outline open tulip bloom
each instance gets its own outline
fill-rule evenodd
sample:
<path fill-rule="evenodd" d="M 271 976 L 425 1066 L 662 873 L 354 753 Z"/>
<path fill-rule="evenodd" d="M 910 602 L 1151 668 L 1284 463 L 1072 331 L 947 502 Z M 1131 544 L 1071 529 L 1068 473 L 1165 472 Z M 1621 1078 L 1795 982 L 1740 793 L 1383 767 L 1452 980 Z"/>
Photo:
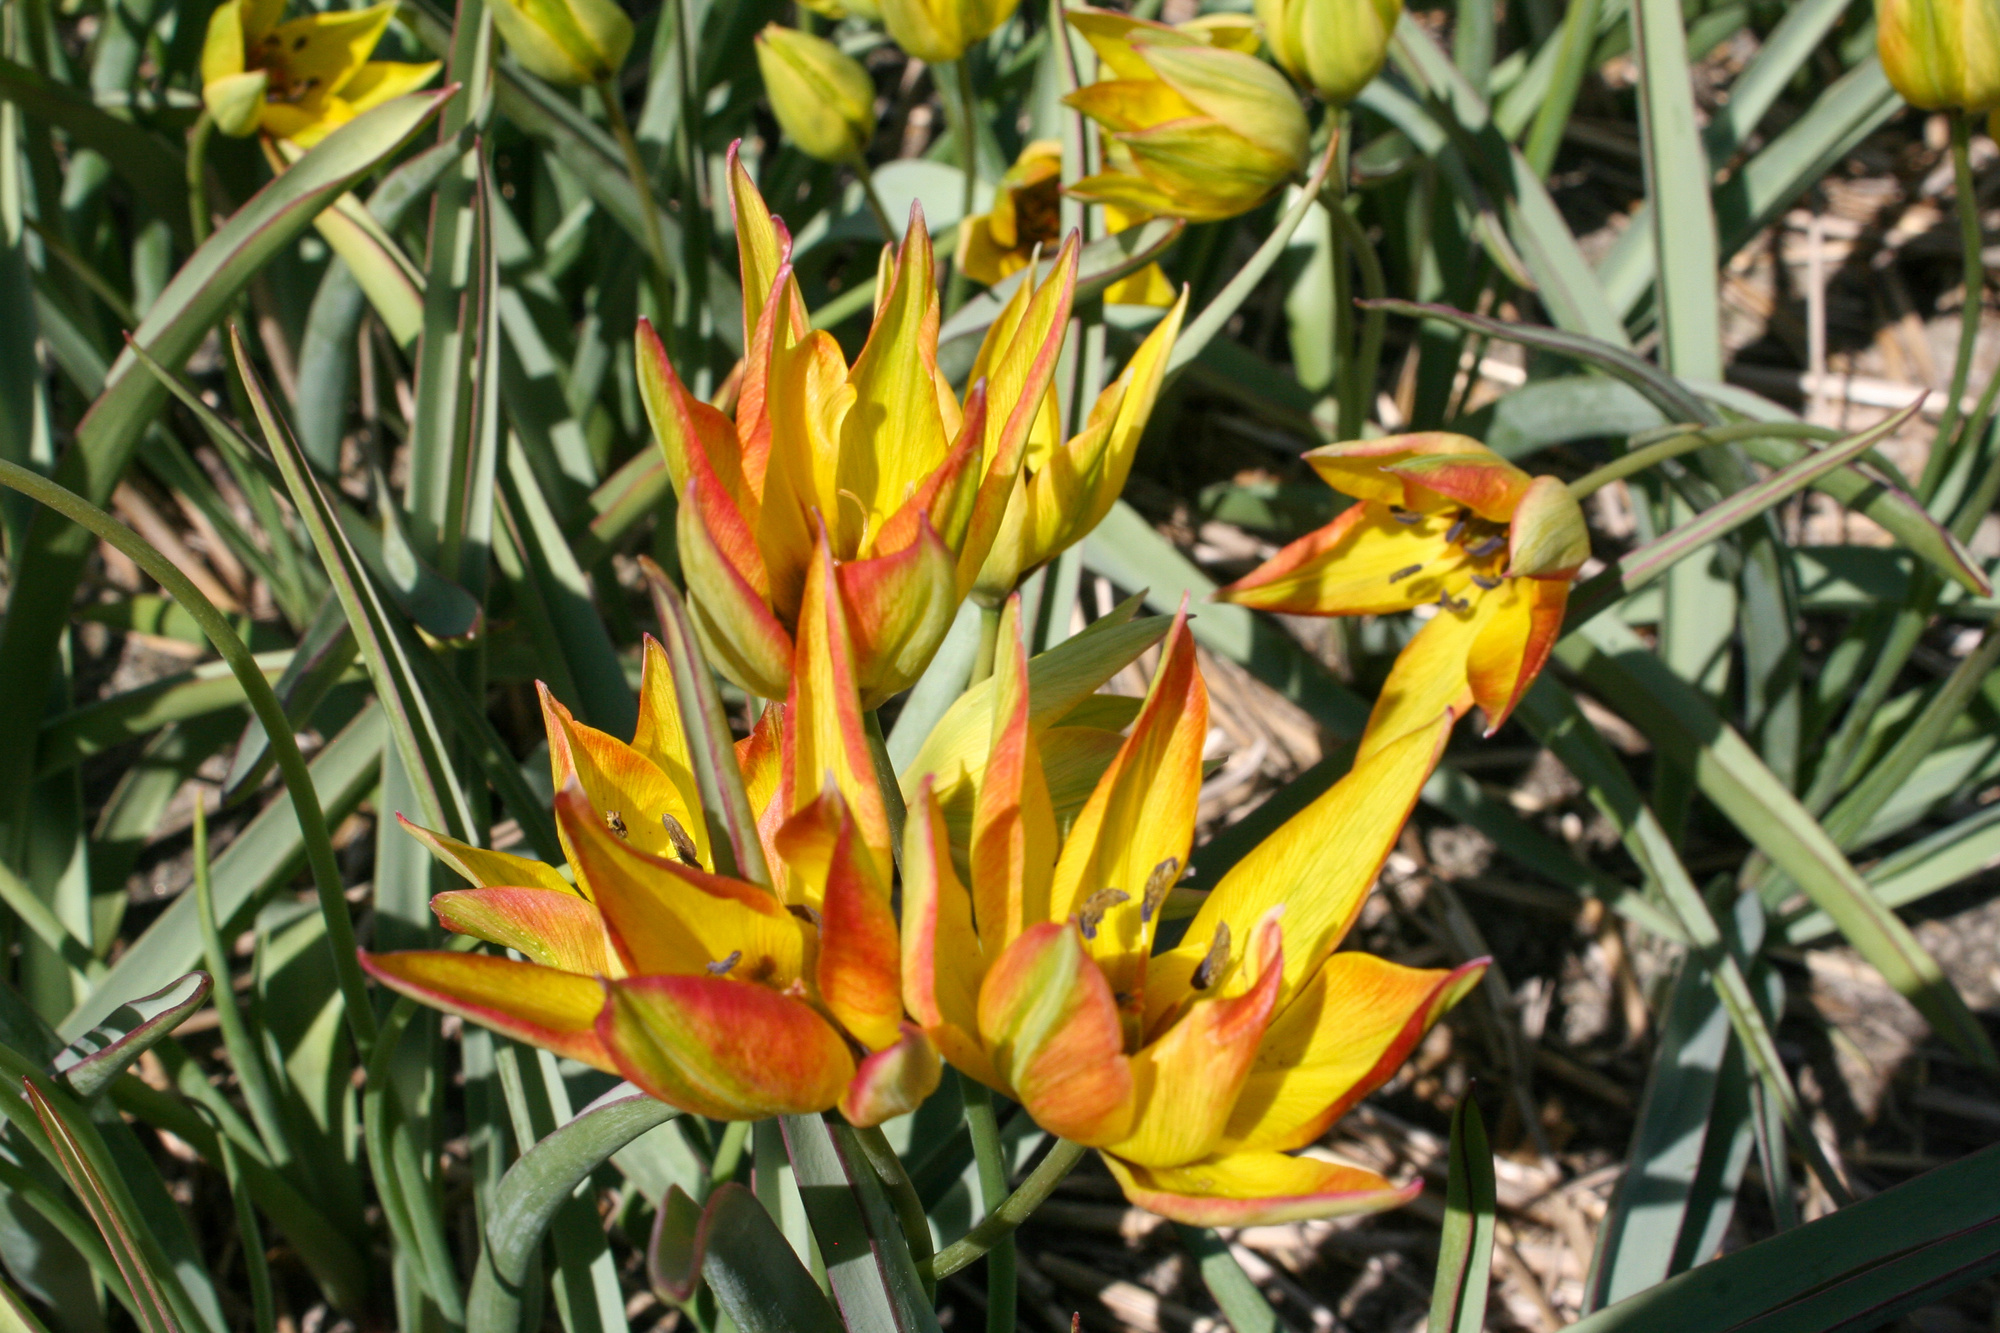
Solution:
<path fill-rule="evenodd" d="M 305 15 L 280 23 L 284 0 L 226 0 L 211 14 L 200 61 L 204 103 L 224 134 L 244 137 L 259 132 L 306 147 L 362 112 L 424 86 L 440 68 L 439 62 L 409 63 L 370 59 L 394 14 L 394 4 Z"/>
<path fill-rule="evenodd" d="M 1243 1225 L 1393 1208 L 1418 1192 L 1360 1168 L 1295 1154 L 1392 1073 L 1431 1026 L 1484 973 L 1484 959 L 1453 970 L 1410 969 L 1355 951 L 1336 952 L 1432 767 L 1450 720 L 1446 714 L 1380 750 L 1243 860 L 1208 895 L 1179 946 L 1154 954 L 1163 908 L 1192 848 L 1208 702 L 1184 616 L 1176 617 L 1145 703 L 1063 837 L 1042 756 L 1046 723 L 1034 720 L 1016 597 L 1004 612 L 991 692 L 991 748 L 978 775 L 969 834 L 955 841 L 935 779 L 919 779 L 904 833 L 902 939 L 904 1005 L 954 1067 L 1021 1103 L 1044 1129 L 1099 1151 L 1131 1202 L 1194 1225 Z"/>
<path fill-rule="evenodd" d="M 808 610 L 791 698 L 768 708 L 755 732 L 736 746 L 739 780 L 756 812 L 771 883 L 717 873 L 666 653 L 650 638 L 645 645 L 639 725 L 630 745 L 583 724 L 542 690 L 558 828 L 574 882 L 546 863 L 470 846 L 405 822 L 405 827 L 474 887 L 439 894 L 432 907 L 447 928 L 517 952 L 520 958 L 443 950 L 363 955 L 363 964 L 379 981 L 422 1002 L 629 1080 L 657 1100 L 709 1117 L 745 1120 L 839 1108 L 852 1122 L 868 1126 L 913 1109 L 939 1082 L 939 1056 L 923 1032 L 903 1019 L 897 973 L 897 928 L 890 901 L 890 842 L 881 794 L 875 785 L 852 683 L 852 645 L 831 599 L 831 563 L 822 544 L 806 594 Z M 794 773 L 827 775 L 826 785 L 794 783 Z"/>
<path fill-rule="evenodd" d="M 1476 702 L 1485 713 L 1489 735 L 1503 723 L 1546 662 L 1561 628 L 1571 582 L 1591 552 L 1581 509 L 1558 478 L 1530 476 L 1471 438 L 1445 433 L 1422 433 L 1327 445 L 1304 455 L 1326 483 L 1359 502 L 1216 594 L 1219 600 L 1294 615 L 1387 615 L 1431 606 L 1435 612 L 1398 656 L 1371 714 L 1359 751 L 1363 760 L 1410 731 L 1428 727 L 1443 709 L 1460 715 Z"/>

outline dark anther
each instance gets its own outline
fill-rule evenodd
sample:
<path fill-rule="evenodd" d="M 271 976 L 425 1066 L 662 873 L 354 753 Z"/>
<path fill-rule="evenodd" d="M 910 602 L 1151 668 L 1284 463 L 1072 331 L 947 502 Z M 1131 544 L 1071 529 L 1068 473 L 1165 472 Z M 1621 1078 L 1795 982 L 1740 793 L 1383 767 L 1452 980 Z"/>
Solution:
<path fill-rule="evenodd" d="M 683 825 L 670 813 L 663 813 L 661 817 L 662 824 L 673 846 L 677 858 L 684 864 L 691 867 L 700 868 L 700 863 L 697 845 Z"/>
<path fill-rule="evenodd" d="M 1420 513 L 1404 509 L 1398 506 L 1390 506 L 1391 517 L 1398 523 L 1407 526 L 1415 525 L 1421 522 L 1425 516 Z"/>
<path fill-rule="evenodd" d="M 1191 985 L 1198 990 L 1206 990 L 1212 986 L 1228 964 L 1230 951 L 1230 932 L 1226 922 L 1218 922 L 1209 951 L 1197 967 L 1191 979 Z"/>
<path fill-rule="evenodd" d="M 1467 554 L 1474 558 L 1482 558 L 1492 555 L 1505 545 L 1507 538 L 1503 535 L 1493 535 L 1466 549 Z"/>
<path fill-rule="evenodd" d="M 1086 940 L 1095 939 L 1097 930 L 1107 912 L 1130 899 L 1130 894 L 1115 888 L 1096 890 L 1084 903 L 1077 917 L 1078 927 Z"/>
<path fill-rule="evenodd" d="M 742 949 L 732 950 L 728 956 L 720 960 L 711 962 L 705 965 L 708 973 L 717 976 L 727 976 L 742 958 Z"/>
<path fill-rule="evenodd" d="M 1388 579 L 1389 583 L 1393 584 L 1420 572 L 1423 567 L 1420 563 L 1405 567 L 1391 574 Z"/>
<path fill-rule="evenodd" d="M 1455 521 L 1446 534 L 1446 540 L 1448 544 L 1456 544 L 1465 531 L 1471 516 L 1469 511 L 1461 509 L 1457 513 Z"/>
<path fill-rule="evenodd" d="M 304 50 L 309 43 L 309 37 L 302 34 L 294 39 L 292 49 L 295 53 Z"/>
<path fill-rule="evenodd" d="M 1157 864 L 1149 876 L 1142 896 L 1141 915 L 1141 924 L 1150 924 L 1179 876 L 1180 864 L 1177 857 L 1170 857 Z"/>
<path fill-rule="evenodd" d="M 1438 605 L 1443 609 L 1449 611 L 1464 611 L 1469 609 L 1471 604 L 1469 600 L 1463 599 L 1455 599 L 1448 593 L 1443 593 L 1440 597 Z"/>
<path fill-rule="evenodd" d="M 1490 591 L 1501 587 L 1502 579 L 1475 574 L 1471 576 L 1471 581 L 1483 590 Z"/>
<path fill-rule="evenodd" d="M 628 835 L 627 827 L 622 818 L 621 812 L 613 810 L 605 812 L 604 821 L 608 829 L 621 839 L 626 839 Z"/>
<path fill-rule="evenodd" d="M 822 918 L 819 912 L 807 905 L 801 904 L 791 904 L 787 909 L 791 914 L 807 922 L 817 928 L 822 925 Z"/>

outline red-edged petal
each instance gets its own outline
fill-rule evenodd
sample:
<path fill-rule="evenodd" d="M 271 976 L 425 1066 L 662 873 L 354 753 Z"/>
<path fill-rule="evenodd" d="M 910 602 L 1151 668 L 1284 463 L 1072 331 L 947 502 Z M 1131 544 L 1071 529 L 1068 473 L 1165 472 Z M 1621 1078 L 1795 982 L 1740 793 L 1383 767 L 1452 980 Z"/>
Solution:
<path fill-rule="evenodd" d="M 616 1062 L 617 1071 L 649 1095 L 691 1112 L 721 1119 L 752 1119 L 823 1111 L 836 1105 L 854 1074 L 854 1062 L 842 1037 L 808 1004 L 751 982 L 704 975 L 634 977 L 602 984 L 609 997 L 598 1020 L 598 1039 Z"/>
<path fill-rule="evenodd" d="M 676 373 L 654 328 L 642 315 L 635 334 L 637 377 L 643 403 L 677 493 L 686 497 L 690 478 L 698 477 L 718 483 L 708 503 L 718 505 L 726 498 L 734 522 L 712 516 L 711 524 L 726 536 L 723 543 L 740 570 L 754 582 L 762 580 L 762 562 L 749 538 L 756 511 L 756 495 L 746 487 L 735 424 L 721 411 L 692 397 Z"/>
<path fill-rule="evenodd" d="M 704 516 L 706 485 L 694 477 L 677 524 L 678 547 L 690 595 L 689 608 L 706 655 L 723 674 L 746 691 L 764 698 L 781 697 L 787 685 L 794 643 L 756 585 L 744 576 L 715 537 Z"/>
<path fill-rule="evenodd" d="M 1484 444 L 1465 436 L 1446 432 L 1419 432 L 1359 441 L 1343 441 L 1309 450 L 1302 456 L 1329 486 L 1356 499 L 1407 508 L 1419 508 L 1427 497 L 1409 494 L 1403 479 L 1388 469 L 1400 463 L 1422 457 L 1445 455 L 1496 456 Z"/>
<path fill-rule="evenodd" d="M 862 1059 L 838 1107 L 849 1122 L 860 1127 L 874 1126 L 915 1110 L 940 1085 L 942 1066 L 938 1050 L 919 1027 L 906 1022 L 900 1026 L 898 1041 Z"/>
<path fill-rule="evenodd" d="M 605 1006 L 601 981 L 595 978 L 505 958 L 451 951 L 413 951 L 377 954 L 359 950 L 360 965 L 377 981 L 428 1006 L 455 1014 L 502 1034 L 608 1072 L 617 1072 L 616 1062 L 598 1037 L 597 1020 Z"/>
<path fill-rule="evenodd" d="M 1528 492 L 1534 478 L 1490 451 L 1478 453 L 1421 455 L 1388 465 L 1386 471 L 1401 478 L 1414 508 L 1431 509 L 1441 502 L 1459 505 L 1492 522 L 1508 522 Z"/>
<path fill-rule="evenodd" d="M 814 861 L 824 848 L 823 887 L 816 896 L 822 920 L 815 973 L 818 992 L 830 1013 L 861 1045 L 876 1051 L 896 1042 L 902 1017 L 897 930 L 887 885 L 876 872 L 872 856 L 859 842 L 855 824 L 836 790 L 828 789 L 820 799 L 794 816 L 780 835 L 780 846 L 795 846 L 794 832 L 810 830 Z"/>
<path fill-rule="evenodd" d="M 911 803 L 905 827 L 901 893 L 901 975 L 904 1006 L 955 1067 L 988 1086 L 1001 1087 L 978 1037 L 978 997 L 986 966 L 972 922 L 970 896 L 957 877 L 950 856 L 948 835 L 929 775 L 924 776 Z"/>
<path fill-rule="evenodd" d="M 452 931 L 516 950 L 540 965 L 591 976 L 610 971 L 604 921 L 596 906 L 573 894 L 526 887 L 496 887 L 442 892 L 432 897 L 431 908 L 443 926 Z"/>
<path fill-rule="evenodd" d="M 1471 695 L 1486 713 L 1486 735 L 1492 736 L 1504 723 L 1546 663 L 1561 633 L 1570 585 L 1566 579 L 1511 578 L 1504 588 L 1486 596 L 1506 599 L 1469 647 L 1465 670 Z"/>
<path fill-rule="evenodd" d="M 992 965 L 981 986 L 978 1009 L 980 1033 L 1000 1078 L 1043 1129 L 1091 1147 L 1116 1142 L 1128 1134 L 1134 1111 L 1134 1080 L 1129 1059 L 1124 1053 L 1122 1026 L 1115 998 L 1101 971 L 1088 957 L 1076 927 L 1069 923 L 1046 923 L 1028 928 Z"/>
<path fill-rule="evenodd" d="M 838 566 L 836 575 L 852 638 L 857 680 L 863 709 L 874 708 L 914 683 L 928 665 L 956 615 L 960 600 L 953 555 L 925 517 L 919 514 L 917 534 L 907 547 L 870 558 L 851 560 Z"/>
<path fill-rule="evenodd" d="M 979 925 L 979 941 L 987 956 L 996 956 L 1028 926 L 1051 920 L 1051 893 L 1058 839 L 1053 806 L 1031 717 L 1028 655 L 1020 621 L 1022 600 L 1015 594 L 1003 608 L 994 663 L 991 747 L 980 780 L 974 811 L 968 864 Z"/>
<path fill-rule="evenodd" d="M 1172 1220 L 1193 1226 L 1242 1227 L 1383 1211 L 1410 1203 L 1423 1191 L 1421 1178 L 1399 1187 L 1372 1171 L 1313 1158 L 1261 1152 L 1232 1154 L 1181 1167 L 1154 1169 L 1123 1162 L 1107 1153 L 1102 1156 L 1130 1202 Z"/>

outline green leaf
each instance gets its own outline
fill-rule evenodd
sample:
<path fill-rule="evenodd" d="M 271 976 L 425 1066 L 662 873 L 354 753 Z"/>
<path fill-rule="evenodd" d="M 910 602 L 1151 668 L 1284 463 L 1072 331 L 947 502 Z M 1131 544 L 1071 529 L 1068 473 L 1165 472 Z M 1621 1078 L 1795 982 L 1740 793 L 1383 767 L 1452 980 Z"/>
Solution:
<path fill-rule="evenodd" d="M 718 1187 L 701 1215 L 699 1232 L 693 1244 L 695 1262 L 721 1308 L 744 1333 L 851 1333 L 857 1326 L 843 1323 L 757 1197 L 746 1187 L 730 1181 Z"/>
<path fill-rule="evenodd" d="M 781 1117 L 786 1147 L 833 1295 L 848 1333 L 938 1333 L 939 1324 L 893 1210 L 851 1127 L 834 1116 L 803 1115 Z"/>
<path fill-rule="evenodd" d="M 1658 263 L 1658 301 L 1662 334 L 1662 359 L 1669 370 L 1685 377 L 1720 378 L 1724 362 L 1715 276 L 1718 266 L 1715 220 L 1709 205 L 1709 171 L 1696 117 L 1683 12 L 1676 0 L 1633 0 L 1631 27 L 1639 75 L 1640 131 Z M 1660 208 L 1661 201 L 1671 199 L 1671 208 Z"/>
<path fill-rule="evenodd" d="M 66 1046 L 52 1061 L 51 1070 L 78 1097 L 88 1101 L 102 1091 L 131 1064 L 204 1005 L 213 986 L 208 973 L 195 970 L 164 989 L 123 1004 L 106 1021 Z"/>
<path fill-rule="evenodd" d="M 1281 1320 L 1231 1251 L 1230 1245 L 1209 1228 L 1176 1224 L 1176 1230 L 1189 1252 L 1195 1259 L 1204 1284 L 1230 1327 L 1237 1333 L 1290 1333 L 1290 1326 Z"/>
<path fill-rule="evenodd" d="M 165 221 L 183 245 L 189 238 L 189 208 L 183 155 L 174 144 L 130 121 L 109 114 L 82 92 L 51 81 L 35 70 L 10 59 L 0 58 L 0 95 L 36 119 L 62 130 L 76 147 L 96 150 L 115 167 L 118 175 L 157 217 Z"/>
<path fill-rule="evenodd" d="M 1428 1325 L 1429 1333 L 1479 1333 L 1485 1326 L 1497 1208 L 1493 1160 L 1478 1107 L 1469 1093 L 1462 1096 L 1452 1118 L 1448 1163 L 1446 1210 L 1441 1232 L 1439 1256 Z"/>

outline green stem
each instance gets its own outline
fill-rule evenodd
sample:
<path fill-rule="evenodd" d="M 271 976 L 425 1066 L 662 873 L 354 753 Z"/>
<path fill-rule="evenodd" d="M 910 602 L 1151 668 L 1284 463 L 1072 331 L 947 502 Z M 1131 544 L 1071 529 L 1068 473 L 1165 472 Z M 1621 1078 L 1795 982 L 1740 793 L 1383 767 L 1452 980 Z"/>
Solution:
<path fill-rule="evenodd" d="M 733 1179 L 738 1169 L 753 1121 L 731 1121 L 726 1124 L 711 1163 L 709 1177 L 712 1186 Z"/>
<path fill-rule="evenodd" d="M 210 112 L 204 108 L 189 132 L 186 154 L 186 178 L 193 243 L 198 248 L 210 235 L 210 219 L 206 192 L 205 165 L 206 152 L 215 128 L 215 122 Z"/>
<path fill-rule="evenodd" d="M 1007 1202 L 1007 1170 L 991 1093 L 985 1086 L 961 1074 L 965 1119 L 975 1154 L 982 1209 L 991 1220 Z M 1001 1228 L 986 1246 L 987 1278 L 987 1333 L 1015 1333 L 1017 1297 L 1016 1255 L 1011 1232 L 1018 1223 Z M 942 1276 L 941 1264 L 933 1264 L 932 1277 Z"/>
<path fill-rule="evenodd" d="M 1010 1235 L 1047 1197 L 1078 1163 L 1087 1149 L 1071 1141 L 1059 1139 L 1037 1168 L 998 1207 L 993 1209 L 961 1239 L 939 1252 L 929 1265 L 928 1272 L 938 1280 L 969 1265 Z"/>
<path fill-rule="evenodd" d="M 324 815 L 311 776 L 283 708 L 254 657 L 222 613 L 172 563 L 130 529 L 82 497 L 28 469 L 0 459 L 0 484 L 29 496 L 75 522 L 132 559 L 195 619 L 202 631 L 229 666 L 267 735 L 291 800 L 327 930 L 327 940 L 344 1001 L 345 1017 L 362 1058 L 373 1049 L 376 1027 L 365 978 L 360 969 L 353 925 Z"/>
<path fill-rule="evenodd" d="M 1566 10 L 1557 66 L 1521 152 L 1538 178 L 1546 178 L 1553 164 L 1589 63 L 1597 32 L 1599 0 L 1573 0 Z"/>
<path fill-rule="evenodd" d="M 962 226 L 973 214 L 978 161 L 977 101 L 972 88 L 969 59 L 961 57 L 955 64 L 959 146 L 963 177 L 960 220 Z M 954 263 L 947 291 L 943 315 L 947 318 L 962 306 L 970 293 L 970 281 Z"/>
<path fill-rule="evenodd" d="M 1356 359 L 1355 378 L 1358 388 L 1360 418 L 1365 422 L 1369 396 L 1376 382 L 1386 329 L 1387 311 L 1378 307 L 1371 307 L 1364 311 L 1359 351 Z M 1344 206 L 1334 214 L 1335 221 L 1346 233 L 1351 253 L 1360 271 L 1363 294 L 1371 301 L 1380 301 L 1387 296 L 1386 279 L 1380 260 L 1357 219 Z"/>
<path fill-rule="evenodd" d="M 261 1229 L 235 1146 L 226 1134 L 218 1133 L 216 1137 L 238 1226 L 246 1274 L 251 1290 L 253 1333 L 275 1333 L 275 1306 L 272 1282 Z M 223 981 L 218 979 L 217 994 L 223 989 Z"/>
<path fill-rule="evenodd" d="M 629 178 L 638 198 L 645 225 L 648 248 L 661 289 L 657 293 L 663 313 L 671 309 L 666 299 L 666 287 L 671 284 L 672 270 L 657 205 L 640 149 L 625 114 L 614 76 L 607 76 L 598 83 L 597 90 L 605 110 L 610 130 L 621 150 Z"/>
<path fill-rule="evenodd" d="M 923 1204 L 901 1160 L 879 1127 L 850 1129 L 890 1199 L 928 1297 L 935 1301 L 937 1280 L 926 1268 L 933 1256 L 932 1234 Z"/>
<path fill-rule="evenodd" d="M 1351 440 L 1360 438 L 1364 406 L 1360 400 L 1361 382 L 1358 376 L 1350 270 L 1350 236 L 1340 217 L 1346 212 L 1349 116 L 1345 108 L 1334 111 L 1335 161 L 1321 192 L 1321 203 L 1328 213 L 1331 300 L 1332 304 L 1332 339 L 1335 352 L 1336 440 Z"/>
<path fill-rule="evenodd" d="M 1650 468 L 1670 459 L 1710 446 L 1744 439 L 1776 437 L 1832 440 L 1840 438 L 1839 433 L 1828 428 L 1802 423 L 1749 422 L 1708 429 L 1680 431 L 1654 443 L 1634 449 L 1569 483 L 1567 488 L 1573 499 L 1582 500 L 1608 484 Z"/>
<path fill-rule="evenodd" d="M 980 620 L 980 636 L 968 684 L 976 685 L 992 675 L 997 651 L 1002 607 L 982 605 L 979 610 Z"/>
<path fill-rule="evenodd" d="M 292 1156 L 264 1060 L 246 1024 L 232 988 L 228 958 L 214 913 L 205 808 L 198 799 L 193 810 L 193 871 L 197 913 L 206 965 L 214 981 L 212 997 L 224 1043 L 236 1072 L 246 1105 L 273 1166 L 284 1166 Z"/>
<path fill-rule="evenodd" d="M 1985 273 L 1982 254 L 1983 237 L 1969 152 L 1972 117 L 1962 114 L 1953 117 L 1951 146 L 1958 218 L 1960 226 L 1965 291 L 1959 340 L 1949 392 L 1920 482 L 1918 498 L 1928 505 L 1945 477 L 1951 458 L 1957 453 L 1953 437 L 1961 416 L 1960 406 L 1968 382 L 1982 314 Z"/>
<path fill-rule="evenodd" d="M 864 156 L 857 154 L 851 164 L 863 188 L 865 204 L 888 242 L 895 245 L 901 239 L 893 220 L 880 197 L 871 169 Z"/>

